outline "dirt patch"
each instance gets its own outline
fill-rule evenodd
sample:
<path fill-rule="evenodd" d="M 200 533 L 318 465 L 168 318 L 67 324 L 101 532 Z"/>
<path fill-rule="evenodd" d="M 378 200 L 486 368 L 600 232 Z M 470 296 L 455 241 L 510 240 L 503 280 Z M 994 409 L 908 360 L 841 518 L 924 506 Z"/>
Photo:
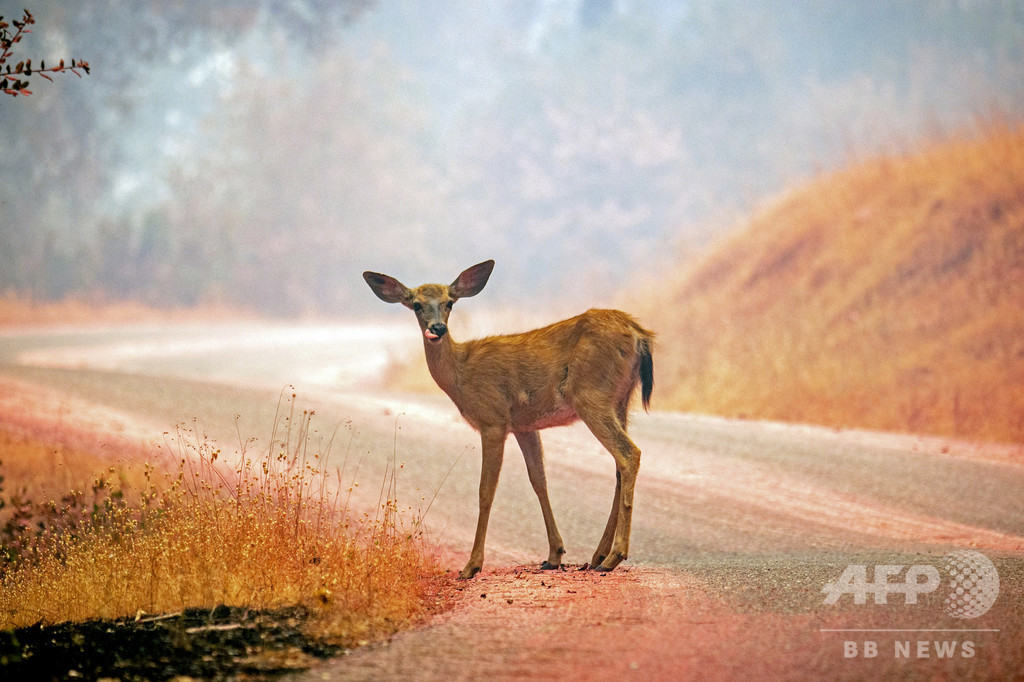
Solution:
<path fill-rule="evenodd" d="M 24 438 L 49 443 L 56 443 L 71 449 L 104 455 L 110 459 L 144 459 L 155 453 L 163 432 L 156 424 L 146 423 L 135 417 L 54 389 L 6 377 L 0 375 L 0 421 L 9 432 Z"/>
<path fill-rule="evenodd" d="M 560 571 L 544 571 L 523 567 L 494 569 L 456 586 L 455 609 L 437 617 L 426 627 L 396 635 L 391 641 L 362 649 L 313 669 L 301 679 L 530 679 L 635 677 L 645 679 L 683 678 L 697 674 L 709 642 L 727 638 L 738 626 L 738 617 L 728 613 L 699 589 L 696 581 L 677 573 L 649 567 L 624 567 L 606 575 L 571 565 Z"/>
<path fill-rule="evenodd" d="M 764 589 L 765 581 L 729 581 L 715 587 L 693 573 L 651 566 L 621 567 L 609 575 L 580 570 L 578 566 L 551 572 L 522 567 L 487 570 L 473 580 L 457 583 L 454 608 L 417 629 L 400 633 L 386 641 L 328 660 L 295 677 L 299 680 L 509 680 L 852 679 L 1012 679 L 1017 638 L 1013 632 L 975 636 L 976 656 L 893 658 L 893 634 L 875 637 L 882 656 L 849 658 L 844 652 L 847 636 L 831 633 L 830 628 L 891 626 L 906 608 L 893 605 L 892 610 L 822 607 L 819 579 L 801 587 L 799 576 L 781 575 L 776 579 L 798 593 L 805 588 L 810 596 L 796 604 L 770 599 L 755 609 L 746 590 Z"/>

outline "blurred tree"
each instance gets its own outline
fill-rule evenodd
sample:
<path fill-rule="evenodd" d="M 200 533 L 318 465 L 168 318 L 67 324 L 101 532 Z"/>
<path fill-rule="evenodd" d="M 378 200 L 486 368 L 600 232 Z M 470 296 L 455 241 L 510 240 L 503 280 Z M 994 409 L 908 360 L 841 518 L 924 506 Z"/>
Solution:
<path fill-rule="evenodd" d="M 1024 5 L 1014 0 L 985 3 L 869 2 L 862 3 L 596 0 L 569 2 L 476 1 L 379 3 L 369 11 L 364 0 L 136 0 L 126 13 L 120 0 L 40 3 L 47 53 L 88 53 L 93 64 L 118 64 L 93 73 L 86 88 L 40 88 L 19 106 L 0 107 L 0 287 L 47 298 L 72 292 L 173 303 L 220 299 L 287 314 L 374 306 L 357 274 L 368 267 L 428 278 L 498 254 L 504 276 L 493 282 L 495 300 L 528 306 L 532 299 L 594 303 L 620 289 L 638 270 L 676 267 L 680 234 L 697 249 L 730 224 L 733 215 L 797 179 L 903 140 L 916 140 L 935 127 L 953 130 L 981 111 L 1024 112 Z"/>
<path fill-rule="evenodd" d="M 169 201 L 162 208 L 175 243 L 186 241 L 206 245 L 202 252 L 217 260 L 209 270 L 220 292 L 231 292 L 233 300 L 284 315 L 336 310 L 348 305 L 346 278 L 374 251 L 391 259 L 411 256 L 404 247 L 430 237 L 425 227 L 440 216 L 440 182 L 433 170 L 407 144 L 419 134 L 417 115 L 402 98 L 397 75 L 375 59 L 360 61 L 337 49 L 309 66 L 302 80 L 287 76 L 255 76 L 259 68 L 251 64 L 238 65 L 243 74 L 224 90 L 217 116 L 207 120 L 202 135 L 181 153 L 185 161 L 169 177 L 171 197 L 192 196 L 190 202 Z"/>
<path fill-rule="evenodd" d="M 174 174 L 167 164 L 195 133 L 192 125 L 223 101 L 217 93 L 231 85 L 230 55 L 266 49 L 259 65 L 262 73 L 280 66 L 270 63 L 278 46 L 286 45 L 293 65 L 313 57 L 326 47 L 329 32 L 347 24 L 373 4 L 367 0 L 228 0 L 224 2 L 140 0 L 129 14 L 118 0 L 97 0 L 87 3 L 45 3 L 37 18 L 48 27 L 43 41 L 65 53 L 86 47 L 98 62 L 119 65 L 116 78 L 107 70 L 87 89 L 69 89 L 59 93 L 37 89 L 31 107 L 0 108 L 0 176 L 19 181 L 0 185 L 0 291 L 11 289 L 35 298 L 59 297 L 74 292 L 114 297 L 143 298 L 169 304 L 196 301 L 216 286 L 215 277 L 202 271 L 201 255 L 209 250 L 170 232 L 175 227 L 154 208 L 170 197 L 163 173 Z M 33 76 L 40 73 L 34 62 L 24 62 L 18 82 L 21 91 L 30 65 Z M 87 66 L 76 60 L 75 69 Z"/>

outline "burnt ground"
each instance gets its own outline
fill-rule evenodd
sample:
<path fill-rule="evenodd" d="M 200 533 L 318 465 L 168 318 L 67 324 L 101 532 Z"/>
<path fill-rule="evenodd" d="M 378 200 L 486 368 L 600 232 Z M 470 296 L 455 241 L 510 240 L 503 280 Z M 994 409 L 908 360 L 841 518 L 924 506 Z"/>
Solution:
<path fill-rule="evenodd" d="M 341 654 L 345 649 L 311 638 L 302 627 L 309 614 L 301 607 L 264 611 L 253 611 L 236 607 L 219 606 L 212 609 L 189 609 L 179 613 L 138 619 L 100 620 L 44 626 L 40 625 L 0 632 L 0 678 L 10 680 L 116 679 L 125 681 L 194 678 L 213 680 L 270 680 L 311 667 L 317 660 Z"/>

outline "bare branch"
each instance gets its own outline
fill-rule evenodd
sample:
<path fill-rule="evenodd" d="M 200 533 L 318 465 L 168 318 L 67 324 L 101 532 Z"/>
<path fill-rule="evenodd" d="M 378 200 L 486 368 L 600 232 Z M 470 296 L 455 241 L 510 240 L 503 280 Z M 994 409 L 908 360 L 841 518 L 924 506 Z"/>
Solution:
<path fill-rule="evenodd" d="M 58 67 L 46 68 L 45 61 L 40 60 L 39 68 L 33 69 L 31 58 L 18 63 L 13 70 L 8 62 L 14 53 L 13 46 L 21 42 L 24 35 L 32 33 L 28 26 L 35 24 L 35 19 L 26 9 L 21 20 L 13 20 L 9 23 L 0 15 L 0 71 L 6 63 L 6 71 L 0 74 L 0 92 L 12 96 L 31 95 L 32 91 L 28 89 L 29 83 L 28 78 L 36 73 L 52 83 L 53 79 L 47 74 L 70 72 L 81 78 L 80 70 L 89 75 L 90 71 L 88 61 L 72 59 L 70 67 L 65 66 L 65 61 L 61 59 Z M 9 30 L 12 25 L 15 30 L 13 35 Z"/>

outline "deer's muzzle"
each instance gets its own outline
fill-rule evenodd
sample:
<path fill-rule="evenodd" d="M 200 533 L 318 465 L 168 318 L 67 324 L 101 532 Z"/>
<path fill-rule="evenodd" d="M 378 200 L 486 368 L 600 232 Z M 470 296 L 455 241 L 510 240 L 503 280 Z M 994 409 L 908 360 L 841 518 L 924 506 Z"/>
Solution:
<path fill-rule="evenodd" d="M 424 331 L 424 335 L 431 343 L 438 343 L 447 332 L 447 328 L 445 324 L 441 323 L 435 323 L 428 326 Z"/>

